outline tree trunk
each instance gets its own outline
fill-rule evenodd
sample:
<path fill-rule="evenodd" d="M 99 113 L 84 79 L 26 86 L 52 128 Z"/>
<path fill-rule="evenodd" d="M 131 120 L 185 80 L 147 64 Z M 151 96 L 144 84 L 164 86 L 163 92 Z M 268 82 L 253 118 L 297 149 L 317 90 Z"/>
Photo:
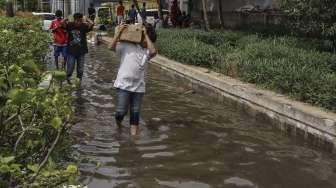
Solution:
<path fill-rule="evenodd" d="M 9 17 L 14 17 L 14 15 L 13 2 L 11 0 L 7 0 L 6 3 L 6 16 Z"/>
<path fill-rule="evenodd" d="M 203 10 L 203 15 L 206 29 L 207 30 L 211 29 L 210 28 L 209 19 L 208 21 L 207 7 L 206 0 L 202 0 Z"/>
<path fill-rule="evenodd" d="M 164 28 L 166 25 L 163 14 L 162 7 L 162 0 L 157 0 L 158 6 L 158 12 L 159 16 L 158 14 L 160 21 L 161 19 L 161 21 L 163 25 Z"/>
<path fill-rule="evenodd" d="M 223 28 L 224 26 L 223 16 L 222 13 L 222 4 L 221 0 L 217 0 L 218 4 L 218 14 L 220 23 L 220 27 Z"/>

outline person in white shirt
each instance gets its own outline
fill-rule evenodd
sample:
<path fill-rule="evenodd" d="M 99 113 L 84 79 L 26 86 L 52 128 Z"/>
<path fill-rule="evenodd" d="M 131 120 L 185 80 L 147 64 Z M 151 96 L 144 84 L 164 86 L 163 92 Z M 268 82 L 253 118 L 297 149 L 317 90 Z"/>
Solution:
<path fill-rule="evenodd" d="M 118 72 L 117 77 L 114 83 L 114 87 L 116 88 L 117 100 L 116 110 L 115 117 L 117 125 L 121 128 L 122 121 L 127 112 L 130 107 L 130 123 L 131 127 L 130 131 L 131 135 L 136 135 L 138 132 L 140 112 L 141 105 L 143 96 L 145 92 L 145 82 L 144 78 L 148 61 L 156 55 L 157 51 L 153 43 L 156 41 L 156 34 L 154 28 L 150 24 L 146 24 L 143 28 L 143 41 L 139 44 L 130 42 L 120 41 L 120 37 L 122 33 L 127 26 L 127 24 L 123 23 L 119 26 L 118 32 L 115 35 L 112 41 L 109 45 L 109 49 L 114 50 L 117 54 L 120 59 L 120 66 Z"/>

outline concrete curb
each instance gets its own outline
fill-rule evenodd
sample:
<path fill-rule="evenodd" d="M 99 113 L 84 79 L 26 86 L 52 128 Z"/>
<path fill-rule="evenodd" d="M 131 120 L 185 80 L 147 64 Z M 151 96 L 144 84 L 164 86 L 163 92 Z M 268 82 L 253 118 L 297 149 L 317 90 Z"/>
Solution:
<path fill-rule="evenodd" d="M 183 64 L 158 55 L 150 62 L 160 68 L 189 81 L 193 84 L 200 85 L 215 92 L 220 96 L 231 99 L 266 115 L 272 119 L 279 121 L 282 124 L 287 124 L 293 126 L 295 133 L 297 130 L 304 133 L 304 137 L 307 138 L 309 134 L 314 136 L 333 145 L 334 150 L 336 147 L 336 114 L 327 112 L 322 109 L 296 101 L 291 100 L 287 97 L 268 90 L 258 89 L 255 85 L 245 83 L 222 74 L 212 72 L 207 69 Z M 107 38 L 103 38 L 105 44 L 111 39 L 106 37 Z"/>

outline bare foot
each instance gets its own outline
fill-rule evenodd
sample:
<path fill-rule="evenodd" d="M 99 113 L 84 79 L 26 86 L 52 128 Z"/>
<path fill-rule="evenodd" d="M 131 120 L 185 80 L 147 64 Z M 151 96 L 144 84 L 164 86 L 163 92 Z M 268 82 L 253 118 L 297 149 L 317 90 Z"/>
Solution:
<path fill-rule="evenodd" d="M 138 134 L 138 126 L 136 125 L 131 125 L 130 132 L 131 135 L 134 136 Z"/>

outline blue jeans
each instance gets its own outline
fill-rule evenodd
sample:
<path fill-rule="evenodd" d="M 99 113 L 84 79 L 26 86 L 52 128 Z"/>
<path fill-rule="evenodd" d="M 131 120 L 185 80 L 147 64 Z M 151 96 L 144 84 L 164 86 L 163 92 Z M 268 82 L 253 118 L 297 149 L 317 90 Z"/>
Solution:
<path fill-rule="evenodd" d="M 76 65 L 77 71 L 77 78 L 82 79 L 84 68 L 84 54 L 76 56 L 68 54 L 67 67 L 66 74 L 67 72 L 67 79 L 69 79 L 71 77 L 75 67 L 76 62 L 77 63 L 77 67 Z"/>
<path fill-rule="evenodd" d="M 142 93 L 132 92 L 120 89 L 117 89 L 116 93 L 117 99 L 117 104 L 116 109 L 115 118 L 117 122 L 122 122 L 122 121 L 124 117 L 127 113 L 128 112 L 128 108 L 130 108 L 130 124 L 133 125 L 139 125 L 139 122 L 140 112 L 142 100 L 144 93 Z"/>

